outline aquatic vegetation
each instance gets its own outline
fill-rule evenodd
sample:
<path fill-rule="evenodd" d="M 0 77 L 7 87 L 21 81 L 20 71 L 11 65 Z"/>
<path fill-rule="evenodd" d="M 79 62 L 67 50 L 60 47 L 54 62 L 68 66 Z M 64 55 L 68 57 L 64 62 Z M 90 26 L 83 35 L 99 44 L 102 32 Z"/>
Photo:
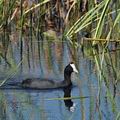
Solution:
<path fill-rule="evenodd" d="M 43 106 L 41 111 L 40 107 L 37 112 L 42 116 L 47 119 L 47 113 L 45 113 L 44 105 L 45 103 L 44 99 L 51 102 L 53 101 L 55 102 L 59 101 L 72 99 L 73 100 L 77 100 L 80 102 L 78 106 L 80 107 L 81 119 L 85 119 L 86 118 L 85 114 L 88 113 L 87 108 L 89 108 L 89 118 L 94 119 L 94 114 L 96 109 L 98 113 L 95 114 L 98 118 L 114 119 L 118 120 L 120 118 L 119 105 L 118 100 L 119 96 L 120 66 L 119 58 L 120 26 L 120 0 L 90 0 L 92 1 L 84 0 L 40 0 L 36 1 L 20 0 L 1 0 L 0 3 L 0 74 L 1 72 L 0 81 L 0 86 L 2 86 L 6 83 L 12 80 L 16 76 L 22 74 L 25 78 L 29 76 L 32 77 L 46 77 L 49 75 L 56 77 L 59 79 L 65 65 L 68 64 L 68 61 L 75 61 L 78 66 L 80 73 L 76 78 L 78 83 L 80 95 L 78 94 L 74 96 L 75 92 L 72 97 L 54 96 L 49 96 L 49 98 L 44 98 L 43 94 L 39 96 L 42 100 Z M 26 99 L 31 96 L 34 97 L 29 93 L 22 96 Z M 8 99 L 6 93 L 2 92 L 5 93 L 1 95 L 6 100 Z M 87 103 L 85 99 L 87 95 L 90 103 L 88 107 Z M 28 108 L 33 101 L 30 98 L 30 103 L 28 102 L 26 109 Z M 102 106 L 102 102 L 105 103 L 106 111 L 104 111 Z M 22 113 L 23 107 L 20 111 L 20 115 L 24 118 L 24 116 Z M 65 117 L 72 120 L 75 114 L 74 113 L 71 117 Z M 7 103 L 4 103 L 2 99 L 3 106 L 7 108 Z M 3 114 L 6 109 L 2 109 L 1 114 Z M 17 100 L 18 92 L 13 98 L 15 97 Z M 109 113 L 115 114 L 111 117 Z M 88 93 L 85 92 L 87 87 Z M 17 101 L 16 104 L 20 107 Z M 21 78 L 16 80 L 20 80 Z M 34 102 L 32 106 L 34 106 Z"/>

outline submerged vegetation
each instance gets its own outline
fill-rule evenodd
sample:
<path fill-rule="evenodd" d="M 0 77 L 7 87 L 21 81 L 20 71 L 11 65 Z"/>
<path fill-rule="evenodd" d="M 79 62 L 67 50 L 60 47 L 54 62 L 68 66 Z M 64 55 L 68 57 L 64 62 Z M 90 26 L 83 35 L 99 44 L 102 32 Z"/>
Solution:
<path fill-rule="evenodd" d="M 53 44 L 53 43 L 66 41 L 69 42 L 76 52 L 79 47 L 84 54 L 95 63 L 95 68 L 98 78 L 98 93 L 97 98 L 98 102 L 97 105 L 100 106 L 100 101 L 102 85 L 104 84 L 106 89 L 106 95 L 110 101 L 112 105 L 113 110 L 116 115 L 116 120 L 120 119 L 120 112 L 116 110 L 116 103 L 115 98 L 118 84 L 120 80 L 120 61 L 117 61 L 117 56 L 119 56 L 120 28 L 120 0 L 31 0 L 1 0 L 0 3 L 0 64 L 6 68 L 8 68 L 9 72 L 4 80 L 2 78 L 0 86 L 1 86 L 12 76 L 17 73 L 18 66 L 22 72 L 23 61 L 28 61 L 28 68 L 31 69 L 31 59 L 33 63 L 32 67 L 34 67 L 34 56 L 38 56 L 40 58 L 43 51 L 47 58 L 51 59 L 52 54 L 53 54 L 50 48 Z M 20 60 L 16 62 L 13 58 L 14 58 L 12 51 L 16 50 L 14 47 L 17 45 L 19 49 Z M 72 60 L 78 62 L 77 58 L 72 56 Z M 47 52 L 41 50 L 41 46 L 43 49 L 48 48 Z M 24 50 L 27 53 L 24 56 Z M 58 57 L 61 56 L 61 53 L 59 53 Z M 98 110 L 100 115 L 101 116 L 100 110 Z M 10 72 L 9 70 L 9 69 L 13 68 Z M 40 62 L 40 68 L 42 65 Z M 60 48 L 59 45 L 56 47 Z M 71 53 L 74 54 L 73 50 Z M 108 76 L 111 75 L 111 78 Z M 57 52 L 59 52 L 57 48 Z M 111 87 L 113 88 L 111 91 Z"/>

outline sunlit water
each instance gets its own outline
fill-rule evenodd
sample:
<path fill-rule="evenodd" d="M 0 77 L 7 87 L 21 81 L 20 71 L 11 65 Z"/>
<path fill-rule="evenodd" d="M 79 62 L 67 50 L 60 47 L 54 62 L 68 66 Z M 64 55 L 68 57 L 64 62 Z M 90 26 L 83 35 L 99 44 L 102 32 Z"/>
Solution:
<path fill-rule="evenodd" d="M 95 62 L 89 58 L 84 56 L 80 49 L 80 48 L 75 49 L 71 46 L 69 42 L 63 42 L 49 43 L 45 42 L 45 43 L 40 42 L 38 48 L 38 43 L 34 42 L 32 48 L 29 44 L 29 50 L 28 46 L 24 46 L 23 55 L 22 67 L 20 66 L 12 72 L 6 69 L 5 68 L 4 61 L 1 61 L 1 80 L 7 78 L 11 78 L 6 81 L 5 84 L 9 83 L 20 82 L 26 78 L 47 78 L 57 80 L 55 81 L 64 80 L 63 75 L 64 67 L 71 61 L 75 61 L 75 63 L 79 72 L 78 74 L 73 73 L 72 76 L 73 87 L 71 91 L 71 97 L 81 97 L 78 99 L 72 99 L 72 102 L 76 104 L 73 112 L 71 112 L 65 104 L 64 100 L 59 99 L 64 97 L 64 93 L 63 89 L 43 90 L 18 89 L 16 88 L 12 89 L 13 86 L 9 86 L 5 85 L 6 89 L 0 89 L 0 120 L 96 120 L 100 119 L 105 120 L 113 120 L 117 118 L 117 115 L 120 109 L 120 103 L 119 90 L 117 90 L 117 94 L 115 98 L 115 104 L 111 101 L 110 97 L 107 96 L 106 92 L 107 90 L 104 83 L 102 84 L 99 101 L 98 98 L 98 82 L 95 64 Z M 21 56 L 20 55 L 20 48 L 17 44 L 13 44 L 10 48 L 12 54 L 9 55 L 16 65 L 20 63 Z"/>

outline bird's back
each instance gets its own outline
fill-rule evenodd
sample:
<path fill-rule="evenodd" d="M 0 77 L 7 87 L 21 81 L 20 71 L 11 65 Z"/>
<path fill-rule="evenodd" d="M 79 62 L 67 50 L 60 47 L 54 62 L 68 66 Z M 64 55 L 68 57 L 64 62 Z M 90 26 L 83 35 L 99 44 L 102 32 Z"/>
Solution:
<path fill-rule="evenodd" d="M 57 88 L 61 86 L 62 84 L 61 83 L 63 82 L 56 82 L 52 80 L 44 79 L 25 79 L 27 80 L 23 80 L 22 85 L 24 88 L 28 87 L 26 88 L 40 89 L 44 89 Z"/>

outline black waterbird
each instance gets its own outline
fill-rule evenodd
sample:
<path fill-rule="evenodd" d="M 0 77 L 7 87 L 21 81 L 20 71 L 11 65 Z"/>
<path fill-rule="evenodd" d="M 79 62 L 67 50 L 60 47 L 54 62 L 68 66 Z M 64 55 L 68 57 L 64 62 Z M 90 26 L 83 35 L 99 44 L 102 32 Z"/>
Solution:
<path fill-rule="evenodd" d="M 27 79 L 22 81 L 22 85 L 20 85 L 24 88 L 40 89 L 47 89 L 62 88 L 68 86 L 72 84 L 71 79 L 71 73 L 73 72 L 78 73 L 78 71 L 75 66 L 73 62 L 72 62 L 66 66 L 64 70 L 64 80 L 59 82 L 57 81 L 50 80 L 46 79 L 35 78 L 31 79 Z"/>

